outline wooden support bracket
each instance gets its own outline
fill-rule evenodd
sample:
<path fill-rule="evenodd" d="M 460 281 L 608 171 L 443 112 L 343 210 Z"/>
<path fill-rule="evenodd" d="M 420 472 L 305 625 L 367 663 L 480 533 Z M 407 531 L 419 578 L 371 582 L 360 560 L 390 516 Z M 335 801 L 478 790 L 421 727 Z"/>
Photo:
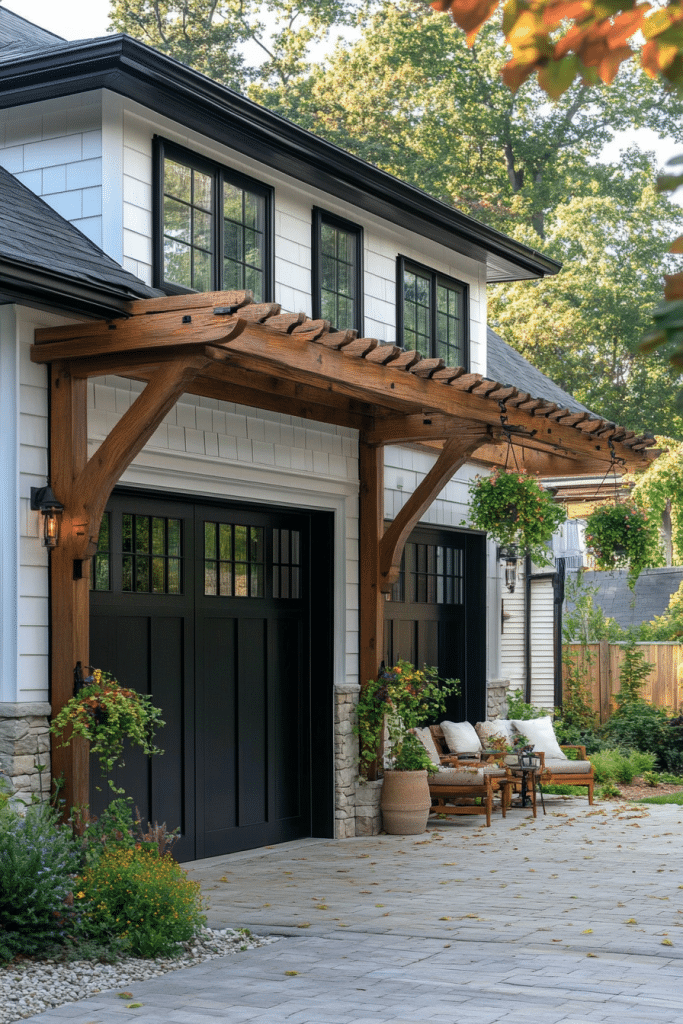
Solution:
<path fill-rule="evenodd" d="M 380 574 L 379 586 L 382 592 L 389 592 L 399 575 L 401 558 L 407 538 L 425 511 L 456 472 L 479 447 L 490 440 L 490 434 L 483 425 L 470 425 L 457 436 L 448 440 L 431 470 L 418 486 L 386 531 L 380 542 L 379 568 Z"/>

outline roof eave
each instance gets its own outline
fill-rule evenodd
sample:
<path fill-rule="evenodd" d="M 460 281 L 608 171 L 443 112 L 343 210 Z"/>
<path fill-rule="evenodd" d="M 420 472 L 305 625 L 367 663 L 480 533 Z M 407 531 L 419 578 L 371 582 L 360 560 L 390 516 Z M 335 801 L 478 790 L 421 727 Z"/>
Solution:
<path fill-rule="evenodd" d="M 126 315 L 131 298 L 136 298 L 132 291 L 104 285 L 100 287 L 92 286 L 80 280 L 71 279 L 58 273 L 52 273 L 30 266 L 23 266 L 12 260 L 0 259 L 0 298 L 6 302 L 14 302 L 40 308 L 58 309 L 67 312 L 107 319 Z M 148 297 L 147 291 L 140 297 Z"/>
<path fill-rule="evenodd" d="M 542 277 L 558 273 L 561 265 L 330 143 L 171 58 L 127 36 L 119 35 L 58 46 L 0 64 L 0 107 L 4 108 L 77 92 L 106 88 L 167 115 L 170 108 L 181 123 L 260 161 L 345 200 L 362 209 L 421 234 L 487 266 L 487 280 L 498 282 Z"/>

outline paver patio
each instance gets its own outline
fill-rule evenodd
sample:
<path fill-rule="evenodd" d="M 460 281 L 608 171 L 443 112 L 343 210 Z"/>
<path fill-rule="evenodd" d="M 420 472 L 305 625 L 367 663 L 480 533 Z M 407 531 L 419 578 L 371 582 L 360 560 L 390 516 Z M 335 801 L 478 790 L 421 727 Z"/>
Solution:
<path fill-rule="evenodd" d="M 585 800 L 550 797 L 547 817 L 531 818 L 526 811 L 512 810 L 505 821 L 497 813 L 489 830 L 478 817 L 461 817 L 433 824 L 424 836 L 312 840 L 185 865 L 199 881 L 210 904 L 208 915 L 211 926 L 237 925 L 285 937 L 275 944 L 188 968 L 132 987 L 137 1009 L 126 1008 L 113 991 L 30 1018 L 45 1024 L 122 1024 L 129 1019 L 148 1024 L 171 1021 L 181 1024 L 409 1024 L 426 1021 L 448 1024 L 586 1024 L 591 1021 L 627 1024 L 679 1024 L 683 1016 L 683 870 L 683 807 L 602 803 L 590 808 Z"/>

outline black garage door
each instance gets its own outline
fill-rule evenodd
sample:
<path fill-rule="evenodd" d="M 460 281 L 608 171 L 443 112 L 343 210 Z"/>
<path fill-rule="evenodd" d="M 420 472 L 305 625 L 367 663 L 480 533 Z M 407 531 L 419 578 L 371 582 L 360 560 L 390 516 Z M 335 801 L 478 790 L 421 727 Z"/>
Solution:
<path fill-rule="evenodd" d="M 418 527 L 410 536 L 404 551 L 400 576 L 386 604 L 384 661 L 391 666 L 400 658 L 418 665 L 437 666 L 442 678 L 458 678 L 461 682 L 461 693 L 448 701 L 447 716 L 450 720 L 477 722 L 486 719 L 486 589 L 485 538 L 481 535 L 459 531 Z"/>
<path fill-rule="evenodd" d="M 145 497 L 126 492 L 113 495 L 106 513 L 94 566 L 91 600 L 91 664 L 112 672 L 123 683 L 152 695 L 167 722 L 158 739 L 165 755 L 150 760 L 132 750 L 115 780 L 133 798 L 143 818 L 180 827 L 183 838 L 175 850 L 179 859 L 206 857 L 312 835 L 333 834 L 333 759 L 331 656 L 331 524 L 328 516 Z M 101 780 L 93 779 L 91 801 L 96 813 L 111 796 Z"/>

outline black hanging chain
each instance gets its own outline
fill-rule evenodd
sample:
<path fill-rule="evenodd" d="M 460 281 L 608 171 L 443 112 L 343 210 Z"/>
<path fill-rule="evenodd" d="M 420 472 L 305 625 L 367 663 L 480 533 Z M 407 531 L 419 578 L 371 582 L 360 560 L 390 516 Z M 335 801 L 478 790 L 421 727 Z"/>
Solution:
<path fill-rule="evenodd" d="M 623 461 L 618 458 L 611 438 L 607 438 L 607 442 L 610 453 L 610 463 L 603 478 L 598 486 L 595 497 L 595 501 L 601 497 L 600 493 L 606 481 L 609 474 L 612 473 L 614 482 L 614 501 L 615 505 L 619 503 L 618 486 L 616 471 L 616 465 L 618 461 Z"/>
<path fill-rule="evenodd" d="M 508 445 L 504 469 L 505 473 L 509 471 L 510 455 L 512 455 L 516 471 L 521 472 L 518 464 L 516 455 L 512 441 L 512 434 L 508 424 L 507 410 L 505 400 L 497 399 L 501 413 L 500 420 L 503 433 L 507 440 Z"/>

